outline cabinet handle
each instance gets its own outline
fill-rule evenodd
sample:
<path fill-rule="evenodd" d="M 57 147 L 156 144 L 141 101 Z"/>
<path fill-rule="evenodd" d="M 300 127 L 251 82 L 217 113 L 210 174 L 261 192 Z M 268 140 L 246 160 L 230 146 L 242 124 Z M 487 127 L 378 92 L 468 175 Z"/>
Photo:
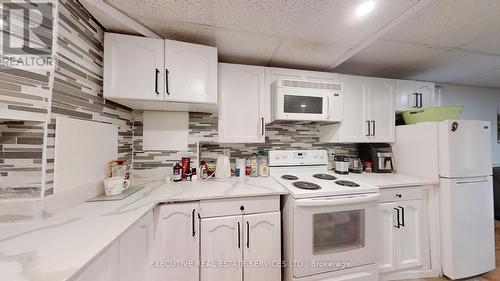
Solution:
<path fill-rule="evenodd" d="M 367 132 L 366 136 L 370 136 L 371 134 L 371 122 L 370 121 L 366 121 L 367 125 L 368 133 Z"/>
<path fill-rule="evenodd" d="M 265 133 L 264 132 L 265 127 L 264 123 L 264 119 L 265 118 L 261 117 L 261 134 L 263 137 Z"/>
<path fill-rule="evenodd" d="M 418 94 L 419 100 L 419 108 L 422 108 L 423 106 L 423 94 L 421 93 Z"/>
<path fill-rule="evenodd" d="M 159 95 L 158 88 L 158 76 L 160 71 L 157 69 L 155 69 L 155 92 L 158 96 Z"/>
<path fill-rule="evenodd" d="M 240 242 L 241 244 L 240 238 L 241 234 L 240 236 L 240 222 L 238 222 L 237 227 L 238 243 L 238 249 L 242 248 L 241 247 L 241 245 Z"/>
<path fill-rule="evenodd" d="M 397 207 L 401 209 L 401 226 L 404 227 L 405 227 L 405 211 L 404 207 L 400 206 Z"/>
<path fill-rule="evenodd" d="M 373 130 L 372 136 L 375 136 L 376 134 L 376 125 L 374 124 L 376 124 L 374 120 L 372 121 L 371 121 L 373 125 L 372 131 Z"/>
<path fill-rule="evenodd" d="M 413 108 L 418 108 L 418 93 L 413 93 L 412 96 L 414 96 L 414 104 Z"/>
<path fill-rule="evenodd" d="M 394 208 L 395 211 L 396 209 L 397 215 L 397 225 L 392 225 L 395 227 L 399 229 L 400 227 L 400 210 L 398 208 Z"/>
<path fill-rule="evenodd" d="M 168 77 L 169 73 L 169 71 L 166 67 L 165 71 L 165 75 L 166 87 L 166 94 L 169 95 L 170 95 L 169 90 L 169 81 Z"/>
<path fill-rule="evenodd" d="M 249 223 L 248 221 L 246 222 L 247 226 L 247 239 L 246 243 L 247 241 L 246 245 L 248 249 L 249 248 L 250 234 L 249 234 L 250 232 L 249 227 Z"/>
<path fill-rule="evenodd" d="M 197 210 L 193 209 L 192 212 L 192 235 L 194 238 L 196 234 L 195 225 L 195 211 Z"/>

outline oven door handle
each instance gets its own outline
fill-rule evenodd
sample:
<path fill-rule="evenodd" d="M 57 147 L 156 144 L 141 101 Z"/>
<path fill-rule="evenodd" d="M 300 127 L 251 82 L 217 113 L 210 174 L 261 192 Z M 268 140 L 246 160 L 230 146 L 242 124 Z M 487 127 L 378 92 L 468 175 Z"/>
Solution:
<path fill-rule="evenodd" d="M 329 206 L 333 206 L 350 204 L 354 204 L 378 201 L 379 196 L 378 192 L 374 194 L 369 194 L 346 196 L 340 196 L 321 198 L 303 199 L 299 199 L 294 202 L 297 207 L 308 207 Z"/>

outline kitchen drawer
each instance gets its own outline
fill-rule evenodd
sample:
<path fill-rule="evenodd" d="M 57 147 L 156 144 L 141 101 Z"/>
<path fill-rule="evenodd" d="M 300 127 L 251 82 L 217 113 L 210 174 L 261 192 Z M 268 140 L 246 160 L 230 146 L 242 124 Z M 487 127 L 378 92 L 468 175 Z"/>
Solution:
<path fill-rule="evenodd" d="M 380 202 L 392 202 L 396 201 L 417 200 L 423 198 L 423 186 L 414 186 L 412 187 L 394 188 L 380 189 Z"/>
<path fill-rule="evenodd" d="M 205 200 L 200 202 L 200 214 L 201 218 L 234 215 L 239 215 L 279 211 L 279 196 L 265 196 L 261 197 L 235 198 L 230 199 L 212 200 Z"/>

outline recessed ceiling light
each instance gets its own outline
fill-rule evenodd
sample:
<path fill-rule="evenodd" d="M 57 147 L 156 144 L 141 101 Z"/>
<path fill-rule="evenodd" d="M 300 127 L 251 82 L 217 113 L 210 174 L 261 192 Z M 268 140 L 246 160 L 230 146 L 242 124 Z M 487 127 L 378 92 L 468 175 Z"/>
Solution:
<path fill-rule="evenodd" d="M 366 15 L 372 11 L 374 9 L 375 5 L 375 1 L 371 0 L 369 0 L 360 4 L 356 10 L 356 16 L 361 17 Z"/>

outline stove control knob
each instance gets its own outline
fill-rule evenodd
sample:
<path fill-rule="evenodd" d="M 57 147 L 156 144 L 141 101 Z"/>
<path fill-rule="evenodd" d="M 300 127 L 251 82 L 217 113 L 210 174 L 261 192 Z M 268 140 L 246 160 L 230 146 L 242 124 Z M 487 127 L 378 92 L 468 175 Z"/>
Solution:
<path fill-rule="evenodd" d="M 278 154 L 275 154 L 275 159 L 278 160 L 282 157 Z"/>
<path fill-rule="evenodd" d="M 287 158 L 287 154 L 285 153 L 282 154 L 283 159 L 286 159 Z"/>

